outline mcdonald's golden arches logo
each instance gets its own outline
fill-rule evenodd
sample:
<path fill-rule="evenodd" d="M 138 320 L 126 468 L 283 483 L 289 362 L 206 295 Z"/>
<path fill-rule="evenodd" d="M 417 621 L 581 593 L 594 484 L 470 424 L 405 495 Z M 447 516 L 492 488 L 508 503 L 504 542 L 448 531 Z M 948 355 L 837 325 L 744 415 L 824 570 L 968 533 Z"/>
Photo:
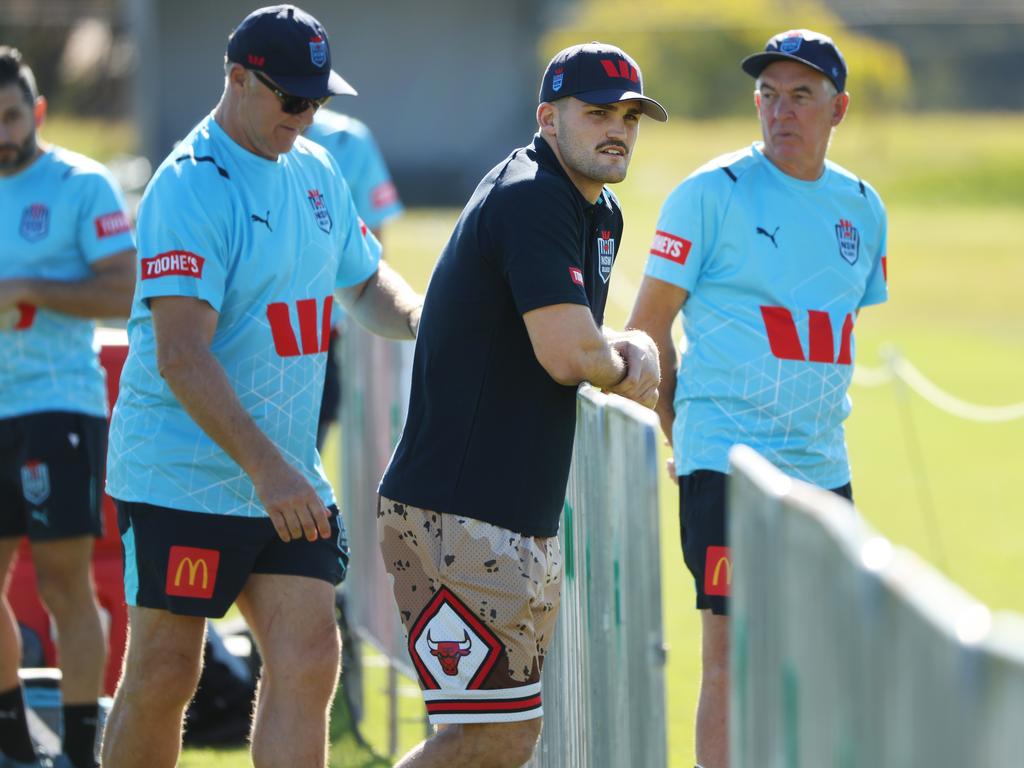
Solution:
<path fill-rule="evenodd" d="M 216 550 L 179 546 L 172 546 L 170 550 L 166 578 L 166 595 L 207 599 L 213 595 L 219 563 L 220 552 Z"/>
<path fill-rule="evenodd" d="M 709 546 L 707 550 L 705 570 L 705 580 L 704 591 L 706 595 L 723 596 L 730 596 L 733 566 L 729 547 L 715 546 Z"/>

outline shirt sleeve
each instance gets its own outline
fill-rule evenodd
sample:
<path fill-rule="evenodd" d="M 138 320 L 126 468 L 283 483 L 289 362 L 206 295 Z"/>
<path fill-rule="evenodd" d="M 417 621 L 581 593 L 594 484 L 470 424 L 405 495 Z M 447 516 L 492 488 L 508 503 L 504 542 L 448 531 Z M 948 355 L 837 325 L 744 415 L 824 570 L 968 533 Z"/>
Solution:
<path fill-rule="evenodd" d="M 705 222 L 705 189 L 698 176 L 685 181 L 670 193 L 661 210 L 645 268 L 645 274 L 692 292 L 706 260 L 713 236 Z"/>
<path fill-rule="evenodd" d="M 214 195 L 203 194 L 183 176 L 168 172 L 153 183 L 140 208 L 138 224 L 138 296 L 148 303 L 151 298 L 165 296 L 184 296 L 202 299 L 219 312 L 224 298 L 225 282 L 230 254 L 224 228 L 218 226 L 211 213 L 219 209 Z M 222 198 L 224 205 L 230 204 Z"/>
<path fill-rule="evenodd" d="M 516 189 L 508 189 L 488 202 L 487 222 L 493 248 L 500 261 L 499 266 L 510 287 L 518 312 L 522 314 L 541 307 L 564 303 L 590 305 L 585 289 L 584 266 L 582 262 L 580 214 L 565 190 L 538 183 L 517 185 Z"/>
<path fill-rule="evenodd" d="M 362 282 L 374 274 L 378 267 L 382 251 L 380 243 L 359 216 L 345 180 L 339 175 L 341 190 L 344 230 L 341 236 L 341 256 L 339 260 L 335 286 L 339 288 L 345 288 Z"/>
<path fill-rule="evenodd" d="M 867 306 L 886 302 L 888 298 L 887 275 L 887 215 L 883 207 L 881 208 L 880 231 L 880 238 L 877 252 L 872 254 L 875 263 L 868 280 L 864 296 L 860 302 L 859 307 Z"/>
<path fill-rule="evenodd" d="M 85 260 L 90 264 L 134 247 L 131 224 L 122 192 L 113 177 L 104 168 L 102 172 L 92 173 L 82 177 L 81 204 L 78 226 L 78 238 Z"/>
<path fill-rule="evenodd" d="M 353 135 L 352 148 L 361 154 L 360 171 L 358 175 L 358 190 L 353 182 L 353 195 L 358 212 L 369 228 L 375 229 L 390 219 L 395 217 L 403 211 L 403 207 L 383 156 L 373 136 L 368 132 L 363 135 Z"/>

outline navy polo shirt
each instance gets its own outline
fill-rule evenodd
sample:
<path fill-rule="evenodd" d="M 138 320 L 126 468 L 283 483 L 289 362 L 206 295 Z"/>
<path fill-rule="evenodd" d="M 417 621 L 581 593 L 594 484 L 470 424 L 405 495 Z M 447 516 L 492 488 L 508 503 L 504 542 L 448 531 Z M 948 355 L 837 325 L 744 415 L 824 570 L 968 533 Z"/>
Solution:
<path fill-rule="evenodd" d="M 536 359 L 522 315 L 537 308 L 566 302 L 588 306 L 598 326 L 602 325 L 610 274 L 624 225 L 617 198 L 605 188 L 596 204 L 590 204 L 570 181 L 546 141 L 537 134 L 530 146 L 518 149 L 487 174 L 470 198 L 435 268 L 428 288 L 415 351 L 409 412 L 404 432 L 381 483 L 381 495 L 413 506 L 478 519 L 530 536 L 555 536 L 564 501 L 574 437 L 576 387 L 557 384 Z"/>

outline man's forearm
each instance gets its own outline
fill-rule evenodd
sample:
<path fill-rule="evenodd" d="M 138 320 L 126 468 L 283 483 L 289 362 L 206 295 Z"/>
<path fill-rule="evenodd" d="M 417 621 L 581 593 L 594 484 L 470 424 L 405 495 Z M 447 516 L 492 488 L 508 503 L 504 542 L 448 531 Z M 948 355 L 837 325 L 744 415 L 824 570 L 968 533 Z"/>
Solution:
<path fill-rule="evenodd" d="M 161 373 L 176 397 L 195 422 L 254 480 L 268 463 L 281 459 L 278 449 L 262 431 L 241 404 L 219 362 L 208 349 L 194 349 L 176 357 L 176 362 L 161 366 Z"/>
<path fill-rule="evenodd" d="M 98 273 L 83 280 L 69 281 L 30 279 L 24 281 L 23 303 L 30 304 L 65 314 L 80 317 L 126 317 L 130 312 L 134 282 L 133 273 Z"/>
<path fill-rule="evenodd" d="M 346 310 L 362 325 L 375 334 L 391 339 L 407 339 L 414 338 L 423 301 L 422 297 L 412 289 L 402 276 L 382 260 L 376 274 L 367 281 L 358 292 L 352 289 L 340 291 L 339 297 Z"/>
<path fill-rule="evenodd" d="M 677 369 L 678 357 L 674 342 L 669 332 L 663 336 L 655 338 L 659 353 L 661 373 L 658 402 L 655 408 L 664 434 L 671 446 L 673 426 L 675 416 L 674 407 L 675 390 L 677 381 Z"/>

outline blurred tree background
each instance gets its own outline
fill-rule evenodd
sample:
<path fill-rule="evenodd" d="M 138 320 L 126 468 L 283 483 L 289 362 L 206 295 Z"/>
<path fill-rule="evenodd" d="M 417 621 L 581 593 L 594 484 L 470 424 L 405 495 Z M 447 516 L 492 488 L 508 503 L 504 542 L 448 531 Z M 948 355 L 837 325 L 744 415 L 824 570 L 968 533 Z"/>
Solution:
<path fill-rule="evenodd" d="M 843 52 L 850 70 L 848 85 L 860 113 L 899 109 L 939 111 L 1024 110 L 1024 92 L 1018 74 L 1024 66 L 1024 4 L 1018 0 L 718 0 L 706 3 L 654 0 L 628 6 L 616 0 L 582 0 L 563 4 L 556 21 L 542 41 L 537 55 L 542 67 L 557 50 L 584 40 L 601 40 L 619 45 L 640 60 L 650 90 L 676 117 L 707 118 L 746 113 L 750 109 L 752 82 L 739 68 L 741 58 L 762 48 L 771 35 L 790 28 L 810 28 L 830 34 Z"/>
<path fill-rule="evenodd" d="M 17 47 L 35 73 L 40 91 L 49 101 L 52 112 L 119 119 L 130 117 L 132 106 L 131 94 L 133 73 L 136 61 L 136 49 L 127 20 L 127 3 L 122 0 L 0 0 L 0 43 Z"/>

